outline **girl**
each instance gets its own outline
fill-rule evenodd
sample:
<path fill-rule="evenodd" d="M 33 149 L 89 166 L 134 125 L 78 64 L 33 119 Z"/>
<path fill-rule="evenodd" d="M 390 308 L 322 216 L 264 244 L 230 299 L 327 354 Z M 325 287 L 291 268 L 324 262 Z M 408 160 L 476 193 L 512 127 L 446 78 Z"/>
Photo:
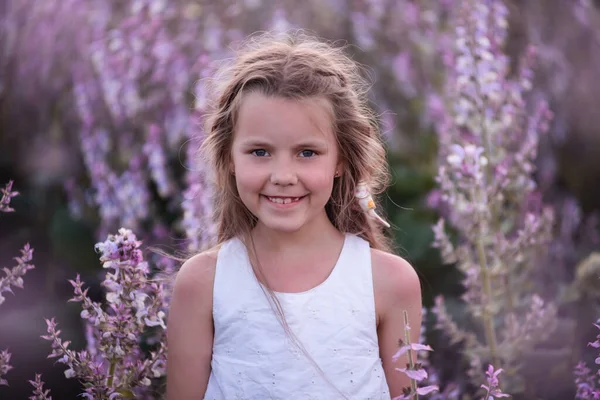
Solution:
<path fill-rule="evenodd" d="M 168 320 L 168 351 L 167 395 L 169 400 L 296 399 L 388 399 L 399 395 L 410 382 L 394 368 L 406 366 L 406 358 L 391 362 L 404 332 L 403 309 L 408 311 L 413 342 L 418 340 L 421 321 L 421 296 L 419 279 L 411 266 L 403 259 L 392 254 L 382 231 L 385 222 L 376 218 L 369 190 L 383 190 L 387 178 L 385 152 L 366 104 L 365 87 L 356 64 L 339 49 L 301 34 L 276 37 L 264 34 L 245 47 L 228 68 L 223 68 L 217 77 L 214 112 L 210 115 L 202 150 L 214 172 L 216 191 L 215 213 L 218 226 L 218 247 L 188 259 L 177 274 Z"/>

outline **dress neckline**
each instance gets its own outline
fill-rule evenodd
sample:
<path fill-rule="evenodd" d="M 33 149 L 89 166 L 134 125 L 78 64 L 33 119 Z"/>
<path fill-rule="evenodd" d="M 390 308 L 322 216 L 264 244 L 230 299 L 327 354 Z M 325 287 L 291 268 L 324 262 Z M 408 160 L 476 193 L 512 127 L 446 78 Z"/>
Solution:
<path fill-rule="evenodd" d="M 291 292 L 271 291 L 279 297 L 299 297 L 310 294 L 321 289 L 323 287 L 329 284 L 335 277 L 339 273 L 340 267 L 345 257 L 350 240 L 350 234 L 345 232 L 342 247 L 333 268 L 327 277 L 321 282 L 313 287 L 303 291 L 297 292 Z M 258 284 L 265 290 L 268 288 L 259 280 L 254 271 L 250 262 L 248 251 L 243 243 L 237 238 L 238 242 L 244 250 L 244 258 L 248 268 Z"/>

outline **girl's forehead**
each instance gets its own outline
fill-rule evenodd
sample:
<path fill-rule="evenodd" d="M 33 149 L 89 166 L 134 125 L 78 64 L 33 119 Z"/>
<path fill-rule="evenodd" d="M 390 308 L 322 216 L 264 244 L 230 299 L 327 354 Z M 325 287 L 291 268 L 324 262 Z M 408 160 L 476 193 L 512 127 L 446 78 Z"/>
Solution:
<path fill-rule="evenodd" d="M 335 140 L 333 129 L 332 113 L 330 104 L 326 99 L 314 97 L 299 100 L 273 96 L 269 96 L 259 93 L 250 93 L 243 96 L 236 120 L 235 136 L 240 138 L 250 136 L 271 136 L 290 139 L 300 137 L 318 137 L 322 139 Z"/>

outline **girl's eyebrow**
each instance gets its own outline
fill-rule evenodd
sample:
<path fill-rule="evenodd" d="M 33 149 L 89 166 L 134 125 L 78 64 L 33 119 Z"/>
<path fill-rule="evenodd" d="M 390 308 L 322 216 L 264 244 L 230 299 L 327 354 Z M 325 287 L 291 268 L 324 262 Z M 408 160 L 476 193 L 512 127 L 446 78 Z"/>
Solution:
<path fill-rule="evenodd" d="M 327 148 L 328 146 L 326 142 L 322 140 L 317 139 L 313 140 L 300 142 L 294 145 L 295 148 Z M 270 147 L 273 145 L 268 142 L 264 140 L 258 139 L 249 138 L 241 142 L 241 146 L 246 147 Z"/>
<path fill-rule="evenodd" d="M 270 145 L 269 143 L 263 140 L 250 138 L 245 140 L 241 142 L 241 146 L 246 147 L 269 147 Z"/>
<path fill-rule="evenodd" d="M 326 142 L 321 140 L 313 140 L 309 141 L 301 142 L 295 145 L 296 148 L 327 148 L 328 146 Z"/>

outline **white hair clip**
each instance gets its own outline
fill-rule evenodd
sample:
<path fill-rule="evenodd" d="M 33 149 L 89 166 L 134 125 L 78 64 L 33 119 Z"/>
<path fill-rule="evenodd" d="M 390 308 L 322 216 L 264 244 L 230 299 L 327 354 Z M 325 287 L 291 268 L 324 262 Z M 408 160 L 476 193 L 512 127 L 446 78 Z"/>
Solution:
<path fill-rule="evenodd" d="M 376 205 L 371 195 L 367 185 L 365 181 L 361 181 L 356 185 L 355 197 L 357 198 L 360 205 L 363 210 L 369 217 L 378 221 L 383 225 L 389 228 L 390 224 L 387 222 L 375 212 Z"/>

